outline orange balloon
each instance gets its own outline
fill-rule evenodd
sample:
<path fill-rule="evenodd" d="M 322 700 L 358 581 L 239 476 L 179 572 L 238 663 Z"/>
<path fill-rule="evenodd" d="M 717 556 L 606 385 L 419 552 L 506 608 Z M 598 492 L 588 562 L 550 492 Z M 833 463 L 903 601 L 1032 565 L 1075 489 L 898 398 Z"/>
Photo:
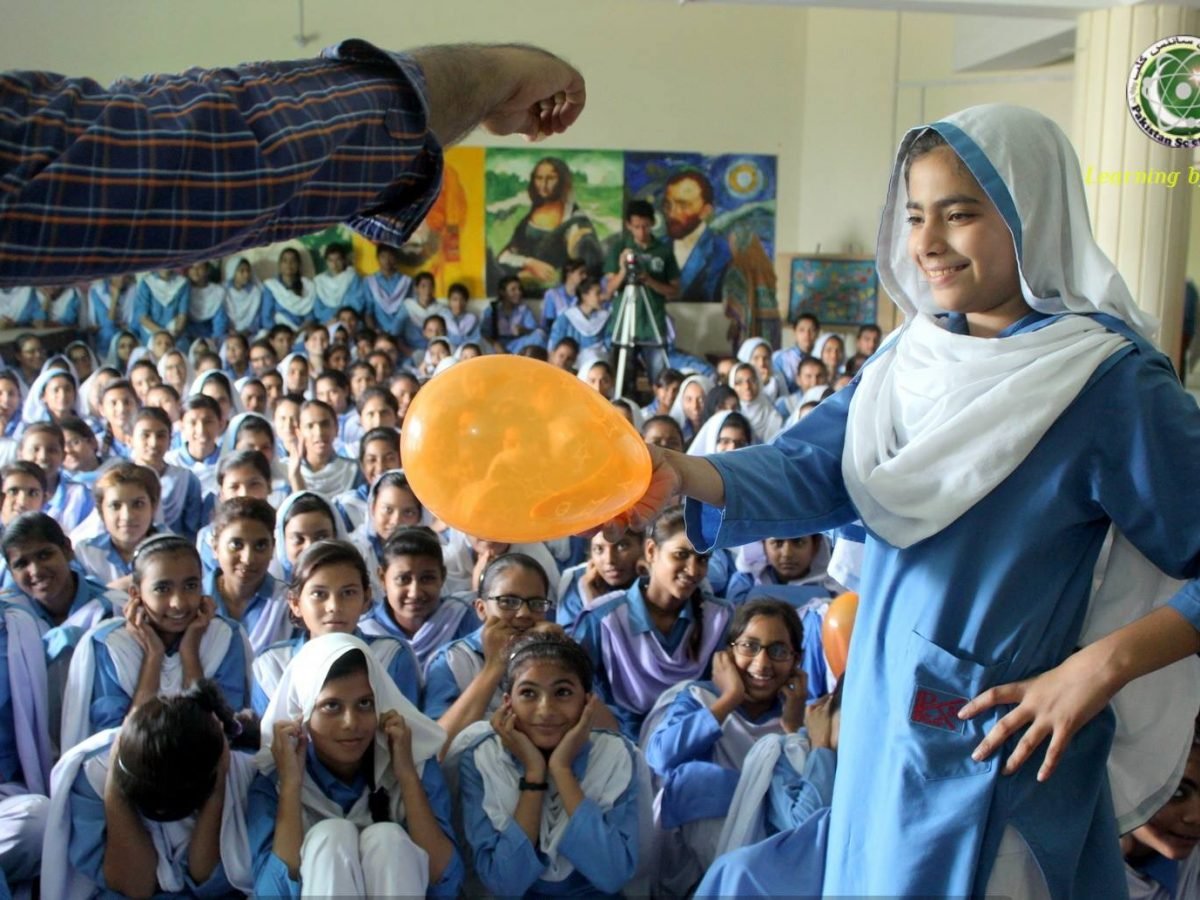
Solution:
<path fill-rule="evenodd" d="M 406 475 L 417 498 L 444 522 L 472 536 L 497 542 L 522 543 L 565 536 L 596 527 L 633 506 L 647 490 L 651 475 L 650 453 L 638 432 L 600 393 L 565 371 L 541 361 L 510 355 L 477 357 L 453 365 L 421 388 L 407 410 L 402 427 L 401 455 Z"/>
<path fill-rule="evenodd" d="M 851 636 L 859 602 L 858 593 L 847 592 L 838 596 L 831 601 L 823 623 L 822 634 L 823 649 L 831 671 L 836 678 L 840 679 L 845 671 Z"/>

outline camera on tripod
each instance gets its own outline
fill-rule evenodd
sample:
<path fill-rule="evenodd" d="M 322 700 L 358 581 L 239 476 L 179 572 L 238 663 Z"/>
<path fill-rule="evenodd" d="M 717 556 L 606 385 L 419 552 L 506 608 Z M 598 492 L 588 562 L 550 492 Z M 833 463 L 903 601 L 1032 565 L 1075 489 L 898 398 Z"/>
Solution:
<path fill-rule="evenodd" d="M 638 254 L 631 250 L 626 250 L 624 257 L 626 276 L 625 284 L 640 284 L 642 279 L 641 261 Z"/>

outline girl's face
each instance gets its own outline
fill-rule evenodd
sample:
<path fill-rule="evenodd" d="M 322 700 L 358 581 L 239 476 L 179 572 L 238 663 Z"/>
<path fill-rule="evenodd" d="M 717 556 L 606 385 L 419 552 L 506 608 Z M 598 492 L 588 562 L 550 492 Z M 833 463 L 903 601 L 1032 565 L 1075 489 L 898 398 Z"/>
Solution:
<path fill-rule="evenodd" d="M 165 386 L 160 386 L 149 391 L 147 398 L 147 406 L 156 407 L 166 412 L 172 423 L 178 422 L 180 417 L 180 407 L 179 402 L 165 391 Z"/>
<path fill-rule="evenodd" d="M 280 401 L 274 410 L 273 421 L 275 433 L 282 441 L 286 447 L 294 447 L 299 425 L 299 406 L 292 401 Z"/>
<path fill-rule="evenodd" d="M 149 466 L 157 471 L 162 464 L 165 453 L 170 449 L 171 430 L 154 419 L 142 418 L 135 423 L 130 447 L 134 461 L 141 465 Z"/>
<path fill-rule="evenodd" d="M 796 383 L 801 392 L 806 392 L 812 388 L 828 381 L 826 370 L 822 365 L 818 365 L 813 361 L 806 360 L 797 368 Z"/>
<path fill-rule="evenodd" d="M 83 347 L 75 346 L 68 349 L 68 358 L 74 367 L 78 379 L 80 383 L 87 379 L 93 372 L 92 355 Z"/>
<path fill-rule="evenodd" d="M 128 361 L 129 357 L 136 345 L 136 340 L 132 335 L 124 334 L 118 338 L 117 345 L 117 357 L 122 366 Z"/>
<path fill-rule="evenodd" d="M 286 279 L 293 279 L 299 274 L 300 268 L 300 261 L 297 253 L 289 251 L 285 251 L 280 256 L 278 260 L 278 268 L 281 278 Z"/>
<path fill-rule="evenodd" d="M 15 471 L 3 480 L 3 496 L 0 502 L 0 524 L 7 526 L 14 519 L 23 512 L 42 510 L 45 502 L 45 493 L 40 483 L 31 475 Z"/>
<path fill-rule="evenodd" d="M 1012 234 L 997 209 L 950 147 L 939 147 L 913 160 L 907 180 L 909 224 L 908 252 L 931 289 L 934 301 L 943 310 L 967 314 L 969 324 L 972 315 L 1014 320 L 1028 309 L 1022 296 Z"/>
<path fill-rule="evenodd" d="M 70 431 L 64 431 L 64 466 L 73 471 L 92 471 L 98 463 L 98 446 L 94 438 L 90 439 Z"/>
<path fill-rule="evenodd" d="M 421 518 L 421 508 L 412 492 L 394 485 L 389 485 L 381 488 L 376 492 L 374 504 L 372 508 L 372 517 L 376 532 L 385 541 L 398 527 L 419 525 Z"/>
<path fill-rule="evenodd" d="M 764 344 L 757 344 L 751 354 L 750 359 L 751 363 L 759 373 L 763 380 L 769 377 L 771 373 L 771 352 L 768 346 Z"/>
<path fill-rule="evenodd" d="M 740 426 L 726 425 L 719 430 L 716 445 L 716 452 L 725 452 L 749 446 L 750 442 L 748 437 Z"/>
<path fill-rule="evenodd" d="M 164 380 L 178 391 L 182 397 L 186 381 L 186 364 L 183 354 L 173 351 L 164 357 L 163 368 Z"/>
<path fill-rule="evenodd" d="M 798 321 L 794 327 L 794 335 L 797 347 L 805 353 L 811 353 L 818 335 L 818 330 L 816 324 L 809 319 L 803 319 Z"/>
<path fill-rule="evenodd" d="M 137 366 L 130 376 L 130 382 L 140 402 L 144 405 L 150 389 L 161 384 L 161 379 L 155 369 L 150 366 Z"/>
<path fill-rule="evenodd" d="M 0 379 L 0 414 L 7 420 L 21 404 L 20 390 L 18 386 L 7 379 Z"/>
<path fill-rule="evenodd" d="M 1193 744 L 1180 785 L 1172 797 L 1146 824 L 1131 832 L 1134 839 L 1170 860 L 1181 860 L 1190 855 L 1200 841 L 1200 748 Z"/>
<path fill-rule="evenodd" d="M 346 269 L 346 261 L 344 255 L 340 252 L 327 252 L 325 256 L 326 265 L 330 272 L 335 275 L 339 274 Z"/>
<path fill-rule="evenodd" d="M 594 365 L 589 369 L 586 377 L 587 383 L 600 393 L 606 398 L 611 399 L 614 387 L 614 381 L 607 367 L 602 365 Z"/>
<path fill-rule="evenodd" d="M 512 690 L 506 697 L 511 703 L 516 719 L 516 728 L 527 736 L 535 746 L 544 751 L 553 750 L 580 720 L 589 695 L 576 674 L 556 662 L 548 660 L 533 660 L 521 667 L 514 675 Z"/>
<path fill-rule="evenodd" d="M 783 581 L 792 581 L 808 575 L 817 546 L 815 537 L 810 535 L 796 538 L 766 538 L 763 543 L 766 557 L 769 563 Z"/>
<path fill-rule="evenodd" d="M 678 430 L 662 422 L 655 422 L 646 426 L 643 435 L 646 443 L 682 452 L 683 446 Z"/>
<path fill-rule="evenodd" d="M 266 576 L 274 548 L 273 536 L 264 523 L 251 519 L 235 519 L 213 537 L 214 548 L 220 569 L 226 577 L 245 584 L 257 584 Z"/>
<path fill-rule="evenodd" d="M 220 419 L 208 409 L 197 408 L 186 411 L 182 418 L 182 433 L 188 444 L 189 452 L 197 459 L 205 459 L 216 449 L 217 441 L 222 429 Z"/>
<path fill-rule="evenodd" d="M 188 279 L 192 285 L 202 287 L 207 285 L 209 281 L 209 268 L 205 262 L 194 263 L 188 267 L 186 274 Z"/>
<path fill-rule="evenodd" d="M 246 261 L 241 261 L 236 267 L 233 280 L 234 286 L 239 289 L 243 289 L 250 283 L 252 274 L 250 264 Z"/>
<path fill-rule="evenodd" d="M 464 361 L 468 359 L 472 359 L 481 356 L 481 351 L 475 344 L 467 344 L 462 347 L 459 353 L 459 357 L 460 361 Z"/>
<path fill-rule="evenodd" d="M 154 553 L 145 561 L 142 578 L 130 586 L 130 599 L 141 599 L 152 624 L 159 633 L 165 635 L 181 635 L 195 618 L 201 606 L 202 590 L 200 562 L 196 554 L 181 552 Z"/>
<path fill-rule="evenodd" d="M 101 511 L 103 521 L 114 542 L 125 548 L 132 548 L 143 539 L 150 530 L 154 513 L 154 505 L 146 491 L 141 485 L 133 483 L 111 485 L 105 490 Z M 161 558 L 167 559 L 171 556 L 165 553 Z"/>
<path fill-rule="evenodd" d="M 426 557 L 410 556 L 395 557 L 380 573 L 384 586 L 388 604 L 394 619 L 411 636 L 433 615 L 439 605 L 444 579 L 444 571 L 439 560 Z"/>
<path fill-rule="evenodd" d="M 330 342 L 328 332 L 323 328 L 318 328 L 311 331 L 305 340 L 304 345 L 310 359 L 319 359 L 328 347 Z"/>
<path fill-rule="evenodd" d="M 293 616 L 302 620 L 310 635 L 315 638 L 330 633 L 350 634 L 354 631 L 360 618 L 370 603 L 369 593 L 365 588 L 358 568 L 353 563 L 336 563 L 321 566 L 309 575 L 298 595 L 289 591 L 288 602 Z"/>
<path fill-rule="evenodd" d="M 304 439 L 309 462 L 326 460 L 334 455 L 333 443 L 337 430 L 336 422 L 326 409 L 318 406 L 309 406 L 300 413 L 299 427 Z"/>
<path fill-rule="evenodd" d="M 69 565 L 72 557 L 69 551 L 49 542 L 40 539 L 14 545 L 7 550 L 6 561 L 19 590 L 26 594 L 45 607 L 58 609 L 63 605 L 57 601 L 70 598 L 76 589 Z"/>
<path fill-rule="evenodd" d="M 254 346 L 249 352 L 249 360 L 252 373 L 260 378 L 267 372 L 273 370 L 277 364 L 277 358 L 272 348 L 264 346 Z"/>
<path fill-rule="evenodd" d="M 209 379 L 203 386 L 201 390 L 202 395 L 207 396 L 216 401 L 221 411 L 221 417 L 223 422 L 227 422 L 231 416 L 232 410 L 232 401 L 228 393 L 224 390 L 222 386 Z"/>
<path fill-rule="evenodd" d="M 514 597 L 524 599 L 546 599 L 546 587 L 539 576 L 521 566 L 511 566 L 492 579 L 487 591 L 487 596 L 478 599 L 476 609 L 485 620 L 498 619 L 519 632 L 524 632 L 546 619 L 546 610 L 536 613 L 531 611 L 527 603 L 522 603 L 515 609 L 503 609 L 494 597 Z"/>
<path fill-rule="evenodd" d="M 317 510 L 295 514 L 289 519 L 284 528 L 285 550 L 288 561 L 294 565 L 306 548 L 317 541 L 333 539 L 336 535 L 334 524 L 324 512 Z"/>
<path fill-rule="evenodd" d="M 378 477 L 385 472 L 400 467 L 400 459 L 395 447 L 391 442 L 382 440 L 372 440 L 363 448 L 361 463 L 364 477 L 369 484 L 373 484 Z"/>
<path fill-rule="evenodd" d="M 613 589 L 628 587 L 636 577 L 638 563 L 643 557 L 643 542 L 628 532 L 615 542 L 608 541 L 600 532 L 591 539 L 590 557 L 605 582 Z"/>
<path fill-rule="evenodd" d="M 64 448 L 57 438 L 53 434 L 45 433 L 36 433 L 25 436 L 21 443 L 20 452 L 20 459 L 32 462 L 41 467 L 49 479 L 57 478 L 64 459 Z"/>
<path fill-rule="evenodd" d="M 831 336 L 825 343 L 822 349 L 821 358 L 825 365 L 829 372 L 836 372 L 840 367 L 844 358 L 844 348 L 841 340 Z"/>
<path fill-rule="evenodd" d="M 252 465 L 228 467 L 220 486 L 220 497 L 222 501 L 239 497 L 247 497 L 264 500 L 268 498 L 270 490 L 270 486 L 259 470 Z"/>
<path fill-rule="evenodd" d="M 743 364 L 735 368 L 732 385 L 740 401 L 747 404 L 753 402 L 759 394 L 759 385 L 757 376 L 752 367 Z"/>
<path fill-rule="evenodd" d="M 600 308 L 601 302 L 601 293 L 600 288 L 597 284 L 579 297 L 579 305 L 585 311 L 590 312 Z"/>
<path fill-rule="evenodd" d="M 288 393 L 304 394 L 307 390 L 309 379 L 309 366 L 305 360 L 297 357 L 292 359 L 288 364 L 286 381 Z"/>
<path fill-rule="evenodd" d="M 103 409 L 104 417 L 109 424 L 123 431 L 128 431 L 138 406 L 137 398 L 133 390 L 121 388 L 108 391 L 103 395 Z"/>
<path fill-rule="evenodd" d="M 166 332 L 158 332 L 152 337 L 151 346 L 151 351 L 156 359 L 161 359 L 174 347 L 174 343 L 170 334 Z M 131 347 L 131 353 L 133 348 Z"/>
<path fill-rule="evenodd" d="M 360 416 L 363 428 L 367 431 L 379 427 L 398 427 L 398 418 L 396 413 L 388 402 L 381 397 L 376 396 L 368 400 L 363 406 Z"/>
<path fill-rule="evenodd" d="M 241 400 L 246 411 L 265 414 L 267 410 L 267 391 L 261 384 L 249 383 L 244 386 L 241 392 Z"/>
<path fill-rule="evenodd" d="M 431 342 L 426 352 L 427 358 L 427 363 L 431 366 L 435 366 L 451 355 L 449 348 L 444 342 L 440 341 Z"/>
<path fill-rule="evenodd" d="M 773 702 L 785 683 L 794 675 L 797 650 L 791 643 L 791 637 L 782 619 L 775 616 L 758 615 L 752 618 L 742 633 L 733 643 L 731 655 L 745 685 L 746 699 L 752 702 Z M 779 645 L 775 653 L 787 652 L 787 658 L 780 660 L 772 659 L 769 654 L 771 647 Z M 751 656 L 746 644 L 756 643 L 760 648 L 757 654 Z"/>
<path fill-rule="evenodd" d="M 343 346 L 337 346 L 329 352 L 328 361 L 328 367 L 331 369 L 344 372 L 349 362 L 349 351 Z"/>
<path fill-rule="evenodd" d="M 316 386 L 316 398 L 330 405 L 339 414 L 344 413 L 348 407 L 349 397 L 345 389 L 330 378 L 320 378 Z"/>
<path fill-rule="evenodd" d="M 246 344 L 244 338 L 239 335 L 237 336 L 232 336 L 226 340 L 224 346 L 227 363 L 231 366 L 240 367 L 246 362 L 248 349 Z"/>
<path fill-rule="evenodd" d="M 266 393 L 268 404 L 272 409 L 279 401 L 283 394 L 283 379 L 276 373 L 264 373 L 260 378 Z"/>
<path fill-rule="evenodd" d="M 374 370 L 368 366 L 358 366 L 351 371 L 349 378 L 352 395 L 356 398 L 361 397 L 364 392 L 376 383 Z"/>
<path fill-rule="evenodd" d="M 295 335 L 288 331 L 280 331 L 268 338 L 274 350 L 277 359 L 282 360 L 287 356 L 291 349 Z"/>
<path fill-rule="evenodd" d="M 651 586 L 657 588 L 657 593 L 668 601 L 669 606 L 676 609 L 682 606 L 693 594 L 707 574 L 709 557 L 694 550 L 683 530 L 658 544 L 651 539 L 646 540 L 645 551 L 650 570 Z"/>
<path fill-rule="evenodd" d="M 373 744 L 378 727 L 378 719 L 373 692 L 367 673 L 360 671 L 326 682 L 316 700 L 307 727 L 316 757 L 338 777 L 349 782 L 360 768 L 364 757 Z"/>
<path fill-rule="evenodd" d="M 19 345 L 18 350 L 19 364 L 27 371 L 32 372 L 39 371 L 45 363 L 46 355 L 44 347 L 40 339 L 34 338 L 25 341 Z"/>
<path fill-rule="evenodd" d="M 398 417 L 402 421 L 407 409 L 418 390 L 418 384 L 413 380 L 406 378 L 401 378 L 391 384 L 390 389 L 398 405 Z"/>
<path fill-rule="evenodd" d="M 451 311 L 456 317 L 461 315 L 466 311 L 467 305 L 467 298 L 459 292 L 455 291 L 450 294 L 448 298 L 448 304 Z"/>
<path fill-rule="evenodd" d="M 45 386 L 42 397 L 43 401 L 52 415 L 56 418 L 60 418 L 74 410 L 77 398 L 76 388 L 69 377 L 52 377 Z"/>

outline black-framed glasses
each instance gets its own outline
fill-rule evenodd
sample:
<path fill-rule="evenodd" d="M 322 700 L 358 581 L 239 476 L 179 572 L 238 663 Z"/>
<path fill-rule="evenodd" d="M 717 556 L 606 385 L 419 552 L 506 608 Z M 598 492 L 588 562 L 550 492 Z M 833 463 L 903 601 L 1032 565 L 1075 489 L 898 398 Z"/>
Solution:
<path fill-rule="evenodd" d="M 796 654 L 790 646 L 783 642 L 776 642 L 766 645 L 754 639 L 734 640 L 730 644 L 736 654 L 747 659 L 754 659 L 765 649 L 770 660 L 779 662 L 788 661 L 794 658 Z"/>
<path fill-rule="evenodd" d="M 526 598 L 509 594 L 491 595 L 485 599 L 495 602 L 500 609 L 506 611 L 518 611 L 522 605 L 527 606 L 531 613 L 540 614 L 548 610 L 552 605 L 551 601 L 544 597 L 534 597 Z"/>

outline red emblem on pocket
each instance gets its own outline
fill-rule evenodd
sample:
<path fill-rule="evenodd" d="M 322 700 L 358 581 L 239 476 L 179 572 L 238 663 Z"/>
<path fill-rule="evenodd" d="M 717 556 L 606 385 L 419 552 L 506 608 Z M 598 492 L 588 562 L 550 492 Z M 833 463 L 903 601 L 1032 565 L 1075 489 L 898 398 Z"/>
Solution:
<path fill-rule="evenodd" d="M 968 701 L 968 699 L 924 688 L 918 687 L 914 699 L 910 717 L 913 722 L 930 727 L 956 732 L 962 731 L 965 723 L 957 718 L 957 714 Z"/>

